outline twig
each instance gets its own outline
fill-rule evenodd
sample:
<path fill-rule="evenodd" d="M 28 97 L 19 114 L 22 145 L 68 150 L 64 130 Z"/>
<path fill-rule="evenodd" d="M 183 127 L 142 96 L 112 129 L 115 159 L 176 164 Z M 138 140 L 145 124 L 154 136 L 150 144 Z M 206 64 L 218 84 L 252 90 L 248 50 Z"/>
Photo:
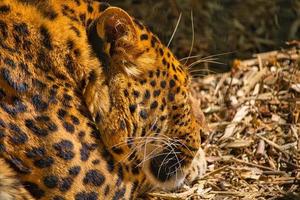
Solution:
<path fill-rule="evenodd" d="M 210 191 L 209 193 L 213 194 L 226 195 L 232 195 L 236 196 L 243 197 L 249 194 L 243 192 L 229 191 Z"/>
<path fill-rule="evenodd" d="M 231 159 L 236 162 L 250 166 L 259 168 L 264 170 L 276 172 L 280 172 L 280 171 L 272 169 L 273 168 L 263 166 L 258 164 L 250 163 L 244 161 L 233 157 Z"/>
<path fill-rule="evenodd" d="M 284 150 L 282 147 L 270 140 L 262 136 L 258 135 L 256 136 L 259 137 L 261 139 L 262 139 L 270 145 L 277 149 L 283 153 L 289 155 L 290 155 L 290 153 L 285 151 Z"/>
<path fill-rule="evenodd" d="M 220 172 L 226 169 L 228 166 L 224 166 L 222 167 L 221 167 L 210 172 L 206 174 L 202 177 L 201 178 L 202 180 L 207 178 Z"/>
<path fill-rule="evenodd" d="M 162 198 L 172 200 L 185 200 L 191 195 L 199 188 L 196 187 L 194 187 L 184 192 L 180 193 L 167 193 L 169 194 L 161 193 L 148 193 L 149 196 Z"/>

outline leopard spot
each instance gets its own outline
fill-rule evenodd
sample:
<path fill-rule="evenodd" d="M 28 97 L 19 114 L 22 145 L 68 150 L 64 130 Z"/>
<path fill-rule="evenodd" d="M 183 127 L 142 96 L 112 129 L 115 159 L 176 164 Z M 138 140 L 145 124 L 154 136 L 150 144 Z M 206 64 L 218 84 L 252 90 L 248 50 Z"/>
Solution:
<path fill-rule="evenodd" d="M 98 170 L 91 170 L 87 172 L 83 180 L 83 183 L 86 184 L 90 184 L 96 186 L 100 186 L 104 183 L 105 179 L 104 175 Z"/>

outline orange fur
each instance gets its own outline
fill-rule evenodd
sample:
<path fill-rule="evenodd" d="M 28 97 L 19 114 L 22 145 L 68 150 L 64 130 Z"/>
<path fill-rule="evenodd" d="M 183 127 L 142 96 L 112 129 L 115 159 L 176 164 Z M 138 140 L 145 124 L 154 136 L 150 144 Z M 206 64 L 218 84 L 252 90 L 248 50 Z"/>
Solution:
<path fill-rule="evenodd" d="M 104 4 L 95 1 L 69 0 L 48 0 L 44 1 L 32 0 L 1 0 L 0 5 L 0 157 L 7 163 L 0 167 L 0 180 L 5 180 L 5 185 L 0 185 L 5 195 L 14 195 L 19 192 L 23 195 L 24 187 L 35 199 L 133 199 L 152 188 L 169 189 L 180 186 L 187 174 L 201 175 L 205 168 L 203 156 L 197 156 L 200 148 L 200 133 L 202 128 L 195 104 L 190 100 L 189 75 L 186 69 L 149 29 L 141 24 L 119 8 L 114 7 L 106 8 Z M 17 177 L 7 168 L 8 163 L 12 167 Z M 23 185 L 13 185 L 20 181 Z"/>

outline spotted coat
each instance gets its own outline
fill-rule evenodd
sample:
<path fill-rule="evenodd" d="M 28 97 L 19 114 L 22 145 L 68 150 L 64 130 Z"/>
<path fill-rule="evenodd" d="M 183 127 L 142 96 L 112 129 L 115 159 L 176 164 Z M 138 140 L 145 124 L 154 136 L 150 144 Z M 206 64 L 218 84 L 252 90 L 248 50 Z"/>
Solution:
<path fill-rule="evenodd" d="M 180 185 L 188 172 L 200 147 L 200 137 L 201 127 L 194 111 L 189 91 L 189 75 L 184 67 L 150 30 L 119 8 L 109 7 L 107 3 L 85 0 L 61 0 L 53 1 L 23 0 L 0 0 L 0 192 L 0 197 L 8 199 L 41 199 L 62 200 L 66 199 L 85 200 L 108 199 L 133 199 L 152 188 L 169 189 Z M 202 167 L 196 174 L 203 171 Z"/>

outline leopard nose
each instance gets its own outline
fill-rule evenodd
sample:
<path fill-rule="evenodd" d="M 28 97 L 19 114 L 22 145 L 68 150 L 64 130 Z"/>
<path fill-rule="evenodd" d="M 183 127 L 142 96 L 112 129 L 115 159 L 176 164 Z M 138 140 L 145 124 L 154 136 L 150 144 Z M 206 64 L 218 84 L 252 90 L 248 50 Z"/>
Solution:
<path fill-rule="evenodd" d="M 181 170 L 181 165 L 183 164 L 183 160 L 180 160 L 180 158 L 178 158 L 178 151 L 171 151 L 166 149 L 157 156 L 152 159 L 150 163 L 150 170 L 153 175 L 161 182 L 165 182 L 176 176 L 177 172 Z"/>

